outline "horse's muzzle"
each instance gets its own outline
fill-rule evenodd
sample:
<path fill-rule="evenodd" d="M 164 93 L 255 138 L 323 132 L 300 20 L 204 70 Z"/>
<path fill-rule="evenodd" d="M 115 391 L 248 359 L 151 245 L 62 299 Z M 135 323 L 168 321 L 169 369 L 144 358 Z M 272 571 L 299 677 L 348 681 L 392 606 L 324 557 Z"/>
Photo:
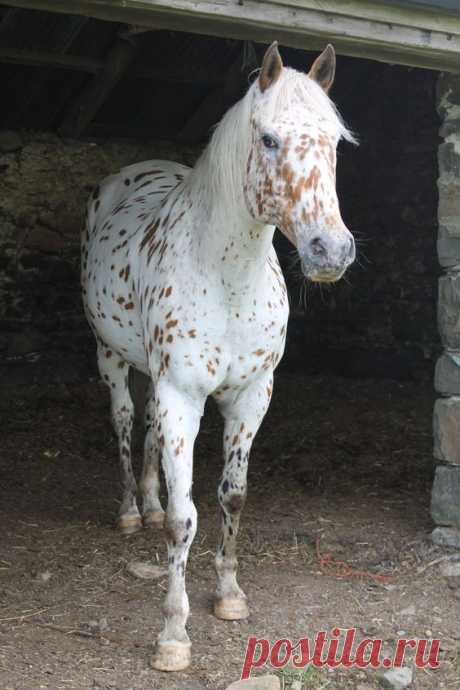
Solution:
<path fill-rule="evenodd" d="M 351 233 L 347 232 L 347 234 L 341 233 L 339 235 L 331 234 L 319 236 L 315 236 L 302 246 L 299 246 L 299 253 L 301 260 L 302 271 L 309 280 L 316 282 L 336 282 L 341 278 L 349 266 L 354 261 L 356 254 L 355 243 Z"/>

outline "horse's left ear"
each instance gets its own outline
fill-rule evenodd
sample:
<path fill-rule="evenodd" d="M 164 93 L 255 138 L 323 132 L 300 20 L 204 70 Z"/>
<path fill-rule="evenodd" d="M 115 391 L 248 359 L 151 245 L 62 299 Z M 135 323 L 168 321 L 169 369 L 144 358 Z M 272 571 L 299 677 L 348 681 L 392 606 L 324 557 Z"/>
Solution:
<path fill-rule="evenodd" d="M 336 64 L 336 60 L 335 51 L 332 45 L 328 44 L 326 48 L 314 62 L 308 74 L 309 77 L 315 81 L 322 87 L 324 91 L 328 92 L 332 85 L 334 80 Z"/>
<path fill-rule="evenodd" d="M 278 42 L 274 41 L 267 50 L 264 56 L 259 76 L 259 83 L 261 91 L 263 92 L 279 79 L 283 66 L 283 63 L 278 50 Z"/>

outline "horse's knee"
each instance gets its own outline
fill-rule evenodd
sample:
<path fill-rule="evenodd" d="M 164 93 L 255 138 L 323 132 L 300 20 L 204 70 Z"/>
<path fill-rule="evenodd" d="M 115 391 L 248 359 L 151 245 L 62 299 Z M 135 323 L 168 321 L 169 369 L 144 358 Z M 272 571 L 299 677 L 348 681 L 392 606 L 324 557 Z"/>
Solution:
<path fill-rule="evenodd" d="M 190 544 L 196 532 L 196 511 L 194 511 L 186 519 L 179 519 L 167 513 L 165 523 L 165 532 L 167 540 L 173 547 Z"/>
<path fill-rule="evenodd" d="M 122 435 L 130 431 L 133 425 L 134 417 L 134 413 L 133 406 L 130 400 L 125 399 L 125 400 L 119 402 L 117 401 L 113 401 L 112 410 L 112 420 L 115 430 Z"/>
<path fill-rule="evenodd" d="M 225 512 L 232 514 L 239 513 L 243 509 L 246 499 L 246 488 L 233 486 L 226 480 L 224 480 L 219 487 L 218 495 L 220 503 Z"/>

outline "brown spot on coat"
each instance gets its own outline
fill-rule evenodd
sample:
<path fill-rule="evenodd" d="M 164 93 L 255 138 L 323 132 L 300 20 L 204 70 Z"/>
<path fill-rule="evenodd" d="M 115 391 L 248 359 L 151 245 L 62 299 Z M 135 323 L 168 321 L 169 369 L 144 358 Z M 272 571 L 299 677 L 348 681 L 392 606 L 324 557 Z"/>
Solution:
<path fill-rule="evenodd" d="M 156 174 L 161 174 L 163 171 L 160 169 L 152 169 L 152 170 L 144 172 L 139 174 L 134 177 L 134 182 L 137 182 L 144 178 L 144 177 Z"/>

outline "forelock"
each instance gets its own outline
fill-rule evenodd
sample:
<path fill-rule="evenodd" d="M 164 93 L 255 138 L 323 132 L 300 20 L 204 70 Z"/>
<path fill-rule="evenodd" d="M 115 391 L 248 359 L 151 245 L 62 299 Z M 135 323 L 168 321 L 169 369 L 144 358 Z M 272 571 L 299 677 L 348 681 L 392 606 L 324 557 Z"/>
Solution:
<path fill-rule="evenodd" d="M 333 131 L 338 138 L 343 138 L 352 143 L 357 143 L 354 135 L 346 126 L 335 105 L 322 88 L 313 80 L 305 74 L 291 68 L 283 68 L 279 79 L 263 95 L 262 108 L 263 118 L 274 121 L 290 110 L 297 110 L 301 109 L 310 114 L 313 124 L 322 124 Z"/>

